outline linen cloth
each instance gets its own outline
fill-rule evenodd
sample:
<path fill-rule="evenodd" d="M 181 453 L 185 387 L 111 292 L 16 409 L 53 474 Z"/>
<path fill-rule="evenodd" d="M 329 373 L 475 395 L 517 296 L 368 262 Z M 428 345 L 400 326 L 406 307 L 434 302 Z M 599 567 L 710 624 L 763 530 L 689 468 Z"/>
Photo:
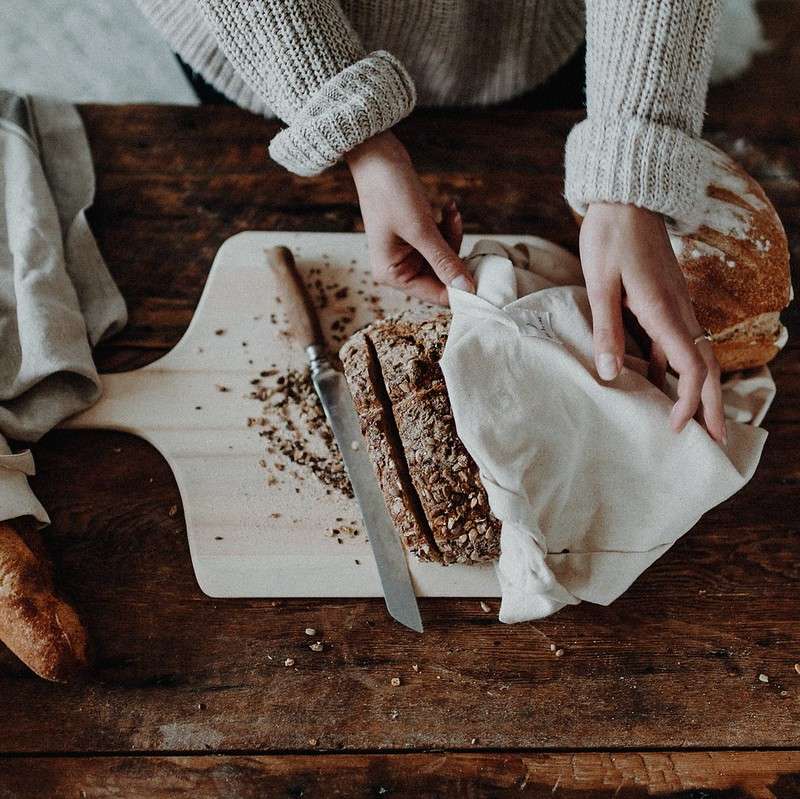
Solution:
<path fill-rule="evenodd" d="M 759 425 L 776 393 L 768 368 L 733 376 L 722 385 L 729 445 L 722 449 L 694 419 L 677 435 L 667 421 L 675 397 L 676 381 L 670 374 L 664 393 L 646 378 L 647 364 L 635 341 L 628 336 L 623 370 L 616 380 L 606 384 L 596 376 L 593 358 L 590 308 L 577 259 L 554 246 L 508 248 L 496 242 L 480 241 L 466 261 L 478 284 L 475 296 L 450 287 L 451 327 L 441 362 L 458 435 L 477 464 L 494 515 L 501 521 L 501 554 L 496 568 L 502 591 L 500 620 L 507 623 L 541 618 L 582 600 L 608 605 L 710 509 L 740 489 L 754 474 L 767 434 Z"/>
<path fill-rule="evenodd" d="M 23 96 L 0 90 L 0 385 L 0 520 L 30 514 L 43 524 L 50 520 L 28 485 L 26 476 L 35 473 L 30 451 L 12 455 L 4 437 L 33 442 L 66 417 L 93 404 L 102 390 L 90 348 L 126 324 L 126 306 L 101 256 L 84 214 L 94 197 L 94 175 L 90 149 L 80 117 L 72 105 L 55 100 Z"/>

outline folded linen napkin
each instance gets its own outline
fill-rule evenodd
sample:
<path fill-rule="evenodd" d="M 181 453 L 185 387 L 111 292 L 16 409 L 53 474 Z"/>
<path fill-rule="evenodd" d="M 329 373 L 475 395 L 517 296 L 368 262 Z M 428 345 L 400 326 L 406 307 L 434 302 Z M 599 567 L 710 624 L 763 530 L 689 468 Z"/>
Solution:
<path fill-rule="evenodd" d="M 441 362 L 458 435 L 477 464 L 494 515 L 501 521 L 501 554 L 497 566 L 502 593 L 500 620 L 508 623 L 540 618 L 583 600 L 609 605 L 707 511 L 739 490 L 754 474 L 767 434 L 758 426 L 774 396 L 775 385 L 767 368 L 729 378 L 723 386 L 729 445 L 723 449 L 693 420 L 677 435 L 667 421 L 675 397 L 676 381 L 669 374 L 664 393 L 646 379 L 647 364 L 633 338 L 628 338 L 623 372 L 609 384 L 597 378 L 593 360 L 590 310 L 577 259 L 552 245 L 507 247 L 487 240 L 478 243 L 466 261 L 477 282 L 476 295 L 450 288 L 452 323 Z"/>
<path fill-rule="evenodd" d="M 92 359 L 91 346 L 125 326 L 126 306 L 99 252 L 84 212 L 94 198 L 94 174 L 90 149 L 79 114 L 71 104 L 45 98 L 26 97 L 0 90 L 0 279 L 0 520 L 31 514 L 44 524 L 49 519 L 27 484 L 26 475 L 33 474 L 33 460 L 29 452 L 12 456 L 3 436 L 33 442 L 66 417 L 93 404 L 100 396 L 101 384 Z"/>

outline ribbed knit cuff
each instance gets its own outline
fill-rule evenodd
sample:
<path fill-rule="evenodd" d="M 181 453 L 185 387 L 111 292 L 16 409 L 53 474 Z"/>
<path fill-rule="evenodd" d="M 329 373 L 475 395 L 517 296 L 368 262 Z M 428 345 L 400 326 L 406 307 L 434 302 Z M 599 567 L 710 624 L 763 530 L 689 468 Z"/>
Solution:
<path fill-rule="evenodd" d="M 711 171 L 708 149 L 702 139 L 690 136 L 678 129 L 635 118 L 623 119 L 598 118 L 585 120 L 574 127 L 567 138 L 565 162 L 565 193 L 568 204 L 582 216 L 591 202 L 610 202 L 631 204 L 664 214 L 677 232 L 695 229 L 705 208 L 707 187 Z"/>
<path fill-rule="evenodd" d="M 292 172 L 304 176 L 315 175 L 336 163 L 344 154 L 372 136 L 389 128 L 412 111 L 416 100 L 415 86 L 408 73 L 396 58 L 386 51 L 376 51 L 337 74 L 317 91 L 295 117 L 289 126 L 273 138 L 269 146 L 269 153 L 274 160 Z"/>

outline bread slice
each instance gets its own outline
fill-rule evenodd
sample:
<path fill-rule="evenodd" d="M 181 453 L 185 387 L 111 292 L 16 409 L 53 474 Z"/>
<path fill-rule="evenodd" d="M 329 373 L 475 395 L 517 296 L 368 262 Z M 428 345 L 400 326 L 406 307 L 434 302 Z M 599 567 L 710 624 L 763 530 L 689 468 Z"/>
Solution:
<path fill-rule="evenodd" d="M 422 559 L 451 563 L 468 563 L 491 560 L 499 556 L 499 523 L 490 513 L 487 496 L 479 478 L 478 468 L 457 436 L 442 373 L 438 365 L 445 344 L 450 320 L 450 311 L 439 309 L 413 310 L 375 322 L 351 338 L 340 355 L 389 512 L 408 549 Z"/>
<path fill-rule="evenodd" d="M 407 549 L 422 560 L 439 560 L 431 533 L 411 482 L 405 457 L 398 435 L 372 343 L 367 332 L 361 331 L 351 337 L 342 348 L 340 355 L 371 460 L 390 516 Z"/>

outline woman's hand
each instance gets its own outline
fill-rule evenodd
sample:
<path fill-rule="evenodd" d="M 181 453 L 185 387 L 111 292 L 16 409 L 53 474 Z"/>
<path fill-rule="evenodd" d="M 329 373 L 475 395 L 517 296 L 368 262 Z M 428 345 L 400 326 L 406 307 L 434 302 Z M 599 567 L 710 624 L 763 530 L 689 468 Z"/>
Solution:
<path fill-rule="evenodd" d="M 443 209 L 442 221 L 437 224 L 433 211 L 405 148 L 391 132 L 384 132 L 364 142 L 345 156 L 356 185 L 368 242 L 372 271 L 377 282 L 397 288 L 428 302 L 447 305 L 447 285 L 475 293 L 474 284 L 457 253 L 461 243 L 462 225 L 460 214 L 452 202 Z"/>
<path fill-rule="evenodd" d="M 710 343 L 704 339 L 696 343 L 692 340 L 703 332 L 694 314 L 685 280 L 672 250 L 663 218 L 658 214 L 631 205 L 598 203 L 589 206 L 580 231 L 580 253 L 593 319 L 594 353 L 599 376 L 604 380 L 613 380 L 620 371 L 625 348 L 622 315 L 623 303 L 629 308 L 652 341 L 652 361 L 663 370 L 668 362 L 678 375 L 678 398 L 671 412 L 670 421 L 674 430 L 680 431 L 694 415 L 715 440 L 725 444 L 727 439 L 720 384 L 720 371 Z"/>

